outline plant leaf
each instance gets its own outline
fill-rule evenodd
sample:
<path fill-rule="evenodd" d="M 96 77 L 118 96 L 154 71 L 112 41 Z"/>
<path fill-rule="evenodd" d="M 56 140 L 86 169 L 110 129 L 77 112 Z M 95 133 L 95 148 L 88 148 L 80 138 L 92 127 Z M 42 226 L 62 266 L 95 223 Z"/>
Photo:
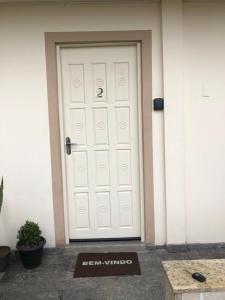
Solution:
<path fill-rule="evenodd" d="M 4 186 L 3 181 L 3 176 L 1 180 L 0 191 L 0 213 L 1 211 L 1 210 L 3 202 L 3 190 Z"/>

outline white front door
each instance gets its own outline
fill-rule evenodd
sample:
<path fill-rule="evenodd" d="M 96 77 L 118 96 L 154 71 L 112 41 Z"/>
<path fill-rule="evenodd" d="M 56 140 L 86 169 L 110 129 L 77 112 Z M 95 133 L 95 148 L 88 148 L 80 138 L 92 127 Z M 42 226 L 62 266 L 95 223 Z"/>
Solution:
<path fill-rule="evenodd" d="M 138 98 L 137 57 L 137 51 L 136 46 L 93 46 L 91 47 L 81 47 L 61 48 L 60 55 L 60 66 L 64 137 L 64 142 L 68 136 L 71 141 L 71 154 L 69 154 L 69 145 L 65 150 L 66 173 L 68 208 L 69 239 L 88 239 L 140 237 L 140 191 L 139 140 Z"/>

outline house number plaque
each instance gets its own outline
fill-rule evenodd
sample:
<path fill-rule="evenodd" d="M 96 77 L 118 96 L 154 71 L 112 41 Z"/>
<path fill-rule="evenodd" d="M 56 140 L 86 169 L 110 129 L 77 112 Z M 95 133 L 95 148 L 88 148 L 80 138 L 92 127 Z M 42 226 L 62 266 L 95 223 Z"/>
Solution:
<path fill-rule="evenodd" d="M 102 93 L 103 95 L 103 89 L 102 88 L 98 88 L 97 91 L 97 98 L 102 98 L 103 97 Z"/>

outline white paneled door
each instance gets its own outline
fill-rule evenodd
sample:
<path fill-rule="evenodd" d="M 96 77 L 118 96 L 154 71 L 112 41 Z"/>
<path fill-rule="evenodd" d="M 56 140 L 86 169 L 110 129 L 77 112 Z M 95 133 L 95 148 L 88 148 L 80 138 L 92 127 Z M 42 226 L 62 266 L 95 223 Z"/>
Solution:
<path fill-rule="evenodd" d="M 66 173 L 68 208 L 69 239 L 95 239 L 140 237 L 140 190 L 139 141 L 138 82 L 137 50 L 136 46 L 93 46 L 91 47 L 79 47 L 61 48 L 60 54 L 62 103 L 64 135 L 65 150 Z"/>

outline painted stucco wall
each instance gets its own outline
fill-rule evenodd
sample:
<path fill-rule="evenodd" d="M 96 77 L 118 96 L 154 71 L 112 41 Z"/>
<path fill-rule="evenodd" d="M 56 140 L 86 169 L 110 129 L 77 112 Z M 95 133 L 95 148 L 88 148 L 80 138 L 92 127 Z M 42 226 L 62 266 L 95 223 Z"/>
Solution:
<path fill-rule="evenodd" d="M 48 246 L 54 246 L 54 226 L 51 181 L 51 171 L 48 116 L 44 32 L 65 31 L 130 30 L 152 29 L 153 34 L 153 97 L 162 97 L 162 60 L 161 37 L 161 10 L 159 2 L 141 5 L 134 4 L 126 5 L 122 4 L 92 5 L 62 5 L 58 4 L 48 5 L 33 4 L 21 5 L 3 5 L 0 10 L 0 38 L 1 42 L 0 73 L 0 172 L 5 177 L 5 200 L 0 223 L 3 239 L 7 243 L 14 247 L 18 228 L 26 219 L 31 219 L 39 223 L 48 242 Z M 154 162 L 154 178 L 156 243 L 162 245 L 165 241 L 165 217 L 164 174 L 163 113 L 153 113 Z M 152 101 L 149 97 L 149 106 Z"/>
<path fill-rule="evenodd" d="M 187 242 L 198 243 L 221 242 L 225 242 L 225 86 L 224 82 L 225 74 L 225 2 L 210 1 L 212 3 L 185 3 L 184 8 L 184 84 L 185 106 L 185 129 L 186 143 L 185 156 L 186 170 L 185 174 L 186 180 L 186 220 Z"/>
<path fill-rule="evenodd" d="M 17 228 L 28 218 L 39 223 L 48 242 L 48 246 L 54 246 L 54 226 L 51 181 L 51 171 L 48 117 L 44 32 L 59 31 L 75 31 L 126 30 L 151 29 L 153 34 L 153 97 L 162 97 L 165 91 L 165 124 L 163 113 L 153 112 L 154 180 L 156 244 L 189 242 L 196 243 L 225 242 L 225 156 L 225 88 L 224 81 L 225 59 L 225 2 L 206 1 L 186 2 L 180 5 L 181 0 L 163 0 L 164 7 L 173 2 L 176 7 L 182 8 L 182 15 L 177 12 L 176 24 L 169 24 L 173 18 L 165 10 L 163 15 L 168 19 L 161 21 L 161 3 L 129 4 L 82 5 L 68 4 L 16 4 L 0 6 L 0 161 L 0 173 L 5 177 L 5 199 L 0 221 L 0 237 L 4 243 L 15 246 Z M 169 34 L 180 22 L 183 31 L 177 30 L 172 31 L 172 39 L 167 39 L 161 33 Z M 178 83 L 175 79 L 178 75 L 177 71 L 184 76 Z M 184 122 L 184 131 L 178 125 Z M 174 92 L 179 83 L 179 93 Z M 174 52 L 171 57 L 166 50 Z M 164 147 L 166 160 L 164 165 Z M 179 107 L 179 115 L 175 110 Z M 181 100 L 184 108 L 179 105 Z M 166 192 L 164 184 L 166 178 Z"/>

